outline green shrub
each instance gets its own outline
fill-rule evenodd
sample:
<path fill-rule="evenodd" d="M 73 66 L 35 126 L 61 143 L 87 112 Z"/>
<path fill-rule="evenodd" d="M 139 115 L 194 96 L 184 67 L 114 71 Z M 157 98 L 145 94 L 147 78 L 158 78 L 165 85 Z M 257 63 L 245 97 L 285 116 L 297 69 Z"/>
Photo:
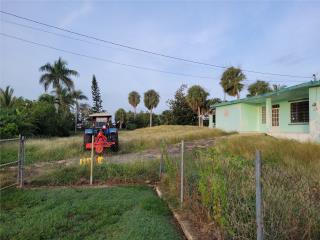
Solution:
<path fill-rule="evenodd" d="M 18 126 L 14 123 L 7 123 L 6 125 L 2 126 L 1 125 L 0 132 L 0 138 L 4 139 L 5 138 L 11 138 L 16 136 L 20 134 L 19 133 Z"/>

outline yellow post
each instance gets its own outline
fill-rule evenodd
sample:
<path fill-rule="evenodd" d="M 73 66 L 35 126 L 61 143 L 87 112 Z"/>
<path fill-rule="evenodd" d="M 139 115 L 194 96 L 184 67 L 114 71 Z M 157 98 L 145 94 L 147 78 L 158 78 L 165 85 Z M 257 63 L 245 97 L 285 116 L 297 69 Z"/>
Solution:
<path fill-rule="evenodd" d="M 93 163 L 94 147 L 94 134 L 92 134 L 91 150 L 91 160 L 90 175 L 90 185 L 92 185 L 93 179 Z"/>

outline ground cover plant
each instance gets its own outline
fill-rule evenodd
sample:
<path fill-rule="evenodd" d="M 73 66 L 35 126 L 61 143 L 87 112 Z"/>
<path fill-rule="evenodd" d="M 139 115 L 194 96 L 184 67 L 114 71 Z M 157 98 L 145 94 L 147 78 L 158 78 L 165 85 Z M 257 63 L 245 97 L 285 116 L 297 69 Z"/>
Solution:
<path fill-rule="evenodd" d="M 206 223 L 214 222 L 225 239 L 256 239 L 255 210 L 255 187 L 254 158 L 255 150 L 259 149 L 262 153 L 262 171 L 264 222 L 265 239 L 320 239 L 320 175 L 320 145 L 313 143 L 302 143 L 291 140 L 281 140 L 266 136 L 230 136 L 219 141 L 216 146 L 205 150 L 198 150 L 192 153 L 186 154 L 185 163 L 185 209 L 192 209 L 192 214 L 196 221 Z M 166 193 L 167 199 L 177 206 L 180 190 L 179 165 L 180 159 L 166 154 L 165 161 L 165 173 L 162 179 L 161 186 Z"/>
<path fill-rule="evenodd" d="M 124 153 L 141 151 L 150 148 L 154 148 L 158 147 L 162 139 L 166 140 L 169 143 L 176 143 L 182 140 L 191 140 L 207 138 L 221 136 L 227 134 L 224 132 L 216 129 L 200 128 L 193 126 L 173 126 L 168 125 L 164 126 L 158 126 L 150 128 L 139 129 L 132 131 L 119 131 L 120 149 L 119 154 Z M 82 135 L 78 135 L 78 136 L 55 138 L 27 139 L 26 144 L 26 164 L 30 164 L 38 162 L 42 162 L 63 160 L 71 158 L 77 158 L 84 155 L 90 155 L 90 153 L 83 151 L 83 139 Z M 17 160 L 18 147 L 18 143 L 0 143 L 0 163 L 4 163 Z"/>
<path fill-rule="evenodd" d="M 153 161 L 138 161 L 127 163 L 105 163 L 98 165 L 94 165 L 93 174 L 93 179 L 95 184 L 114 183 L 154 183 L 159 180 L 159 161 L 155 160 Z M 28 181 L 28 185 L 37 186 L 55 186 L 88 184 L 90 177 L 90 165 L 72 165 L 70 166 L 65 166 L 56 169 L 45 171 L 41 174 L 33 177 Z"/>
<path fill-rule="evenodd" d="M 1 199 L 0 230 L 0 239 L 108 239 L 112 240 L 129 239 L 137 240 L 144 239 L 183 239 L 172 220 L 171 214 L 164 201 L 157 197 L 151 188 L 139 186 L 127 187 L 93 188 L 63 188 L 57 189 L 15 190 L 13 189 L 2 193 Z"/>

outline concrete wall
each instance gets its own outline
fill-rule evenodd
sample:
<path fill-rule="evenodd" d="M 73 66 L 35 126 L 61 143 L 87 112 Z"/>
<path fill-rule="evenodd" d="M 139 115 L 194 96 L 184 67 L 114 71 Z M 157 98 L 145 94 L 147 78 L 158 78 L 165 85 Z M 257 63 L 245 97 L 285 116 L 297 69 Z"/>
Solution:
<path fill-rule="evenodd" d="M 310 133 L 312 140 L 320 142 L 320 87 L 314 87 L 309 89 L 309 103 L 310 123 Z"/>
<path fill-rule="evenodd" d="M 260 117 L 259 114 L 259 110 L 260 106 L 249 104 L 242 103 L 241 106 L 241 116 L 240 127 L 240 131 L 245 132 L 258 132 L 260 127 L 258 127 L 259 120 L 257 119 Z"/>
<path fill-rule="evenodd" d="M 287 101 L 274 101 L 270 98 L 266 99 L 265 104 L 257 105 L 242 103 L 235 104 L 218 107 L 216 109 L 216 127 L 227 131 L 250 132 L 264 132 L 276 137 L 285 138 L 291 138 L 302 141 L 315 141 L 320 142 L 320 87 L 314 87 L 309 89 L 309 107 L 310 119 L 309 123 L 291 123 L 291 111 L 290 106 L 291 102 Z M 279 104 L 280 108 L 279 113 L 279 127 L 273 127 L 271 119 L 272 115 L 272 104 Z M 261 116 L 262 106 L 266 106 L 266 124 L 262 124 L 262 120 Z"/>
<path fill-rule="evenodd" d="M 291 111 L 290 106 L 291 102 L 286 101 L 282 101 L 280 102 L 272 102 L 272 106 L 274 104 L 279 104 L 280 108 L 279 121 L 279 127 L 271 127 L 270 131 L 272 132 L 291 133 L 309 133 L 309 123 L 291 123 Z"/>
<path fill-rule="evenodd" d="M 215 127 L 215 123 L 213 121 L 213 116 L 211 113 L 209 116 L 209 128 L 214 128 Z"/>
<path fill-rule="evenodd" d="M 216 109 L 216 127 L 225 131 L 240 131 L 241 110 L 241 104 L 231 104 L 233 105 L 229 105 L 218 107 Z"/>

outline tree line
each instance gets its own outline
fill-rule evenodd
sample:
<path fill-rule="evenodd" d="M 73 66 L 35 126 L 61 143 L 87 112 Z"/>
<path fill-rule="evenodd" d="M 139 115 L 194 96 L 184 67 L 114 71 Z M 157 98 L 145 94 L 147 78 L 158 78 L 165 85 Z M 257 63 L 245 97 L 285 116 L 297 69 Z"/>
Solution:
<path fill-rule="evenodd" d="M 0 138 L 7 138 L 21 134 L 32 136 L 68 136 L 73 129 L 76 131 L 77 123 L 79 119 L 79 111 L 85 112 L 85 109 L 91 109 L 88 104 L 80 104 L 80 100 L 88 100 L 81 90 L 76 90 L 74 82 L 74 78 L 78 77 L 79 73 L 75 70 L 67 68 L 67 62 L 60 58 L 52 64 L 48 62 L 38 69 L 42 74 L 40 77 L 39 82 L 44 88 L 45 93 L 39 96 L 37 100 L 30 100 L 20 97 L 18 98 L 14 96 L 14 91 L 9 85 L 4 89 L 0 88 Z M 48 93 L 50 86 L 52 91 Z"/>
<path fill-rule="evenodd" d="M 48 62 L 38 69 L 42 74 L 38 82 L 44 87 L 44 92 L 38 99 L 33 101 L 19 97 L 14 97 L 14 91 L 9 85 L 5 89 L 0 88 L 0 137 L 5 138 L 15 136 L 21 133 L 28 135 L 61 136 L 68 136 L 73 130 L 76 131 L 78 127 L 88 126 L 88 117 L 90 113 L 101 112 L 103 111 L 102 101 L 100 89 L 95 75 L 93 75 L 91 87 L 92 99 L 92 106 L 82 101 L 88 99 L 81 90 L 76 89 L 74 79 L 78 77 L 79 73 L 75 70 L 68 68 L 67 62 L 60 58 L 52 64 Z M 137 108 L 141 100 L 141 96 L 137 91 L 133 91 L 128 94 L 128 101 L 134 110 L 127 111 L 122 108 L 118 109 L 115 114 L 115 119 L 120 128 L 134 129 L 138 128 L 163 124 L 186 125 L 194 125 L 203 126 L 207 115 L 211 113 L 212 105 L 223 101 L 218 98 L 209 98 L 209 94 L 203 87 L 196 85 L 189 87 L 182 85 L 177 90 L 173 98 L 166 101 L 170 108 L 159 114 L 155 114 L 154 110 L 158 105 L 160 101 L 160 95 L 156 90 L 150 89 L 143 94 L 143 102 L 148 112 L 137 112 Z M 240 98 L 240 93 L 244 88 L 243 81 L 247 78 L 240 68 L 230 67 L 224 71 L 221 77 L 220 84 L 224 92 L 224 101 L 226 101 L 226 95 Z M 268 82 L 258 80 L 248 86 L 248 97 L 268 93 L 266 92 L 277 91 L 285 86 L 277 85 L 270 86 Z M 48 93 L 50 87 L 52 91 Z"/>
<path fill-rule="evenodd" d="M 208 99 L 209 94 L 205 89 L 198 85 L 194 85 L 187 89 L 187 85 L 182 85 L 175 93 L 174 98 L 167 101 L 169 108 L 158 115 L 153 113 L 153 111 L 158 105 L 160 97 L 156 91 L 152 89 L 144 93 L 144 104 L 149 113 L 149 121 L 147 120 L 146 113 L 142 112 L 138 113 L 136 111 L 137 106 L 140 104 L 141 96 L 137 91 L 133 91 L 128 94 L 128 102 L 133 108 L 133 112 L 131 111 L 126 112 L 123 108 L 118 109 L 115 114 L 115 119 L 120 128 L 134 129 L 137 128 L 162 124 L 179 125 L 194 125 L 198 123 L 198 126 L 203 126 L 203 116 L 210 113 L 212 104 L 222 102 L 219 98 Z M 154 118 L 156 122 L 152 122 Z"/>

